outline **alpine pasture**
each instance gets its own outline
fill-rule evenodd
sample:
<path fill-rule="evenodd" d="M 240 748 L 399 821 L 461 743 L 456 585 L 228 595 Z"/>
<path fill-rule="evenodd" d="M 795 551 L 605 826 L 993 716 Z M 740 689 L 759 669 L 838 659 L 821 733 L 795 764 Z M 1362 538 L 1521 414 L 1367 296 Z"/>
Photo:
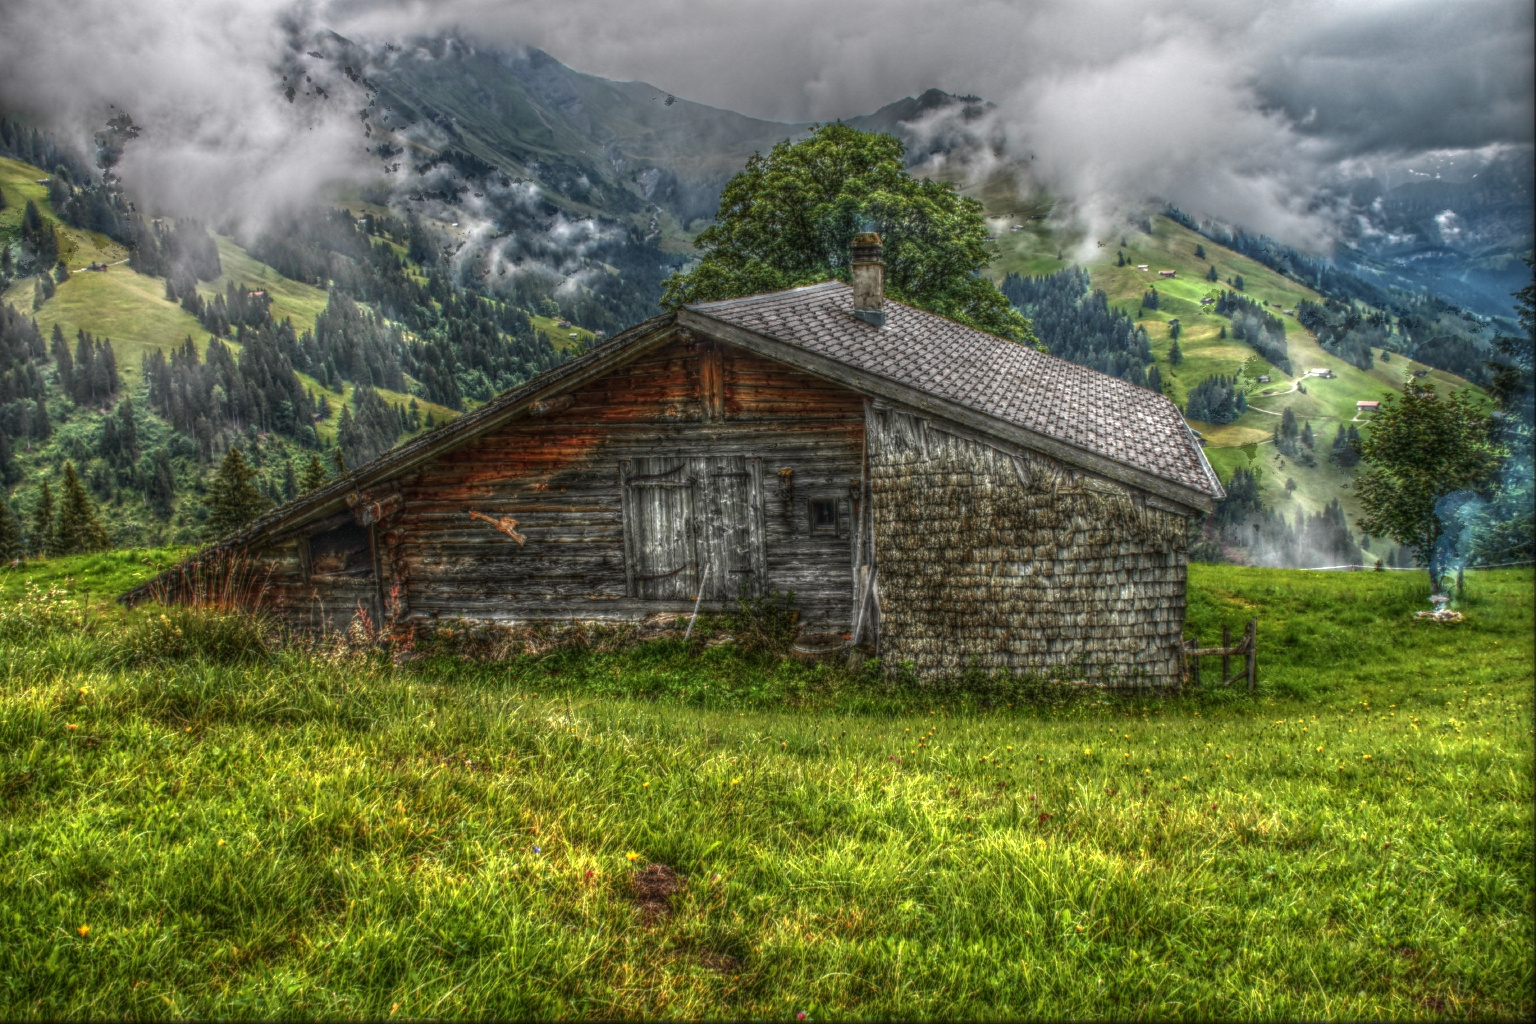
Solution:
<path fill-rule="evenodd" d="M 627 645 L 606 634 L 550 636 L 535 652 L 498 658 L 489 639 L 447 637 L 398 660 L 360 644 L 277 644 L 250 620 L 154 606 L 123 613 L 110 597 L 172 561 L 176 551 L 131 551 L 24 565 L 0 578 L 0 922 L 0 1014 L 11 1020 L 86 1016 L 436 1018 L 485 1017 L 1131 1018 L 1526 1018 L 1533 1012 L 1533 578 L 1530 569 L 1468 572 L 1460 625 L 1415 621 L 1427 588 L 1422 573 L 1325 574 L 1193 565 L 1188 633 L 1206 640 L 1260 618 L 1258 691 L 1206 687 L 1167 697 L 971 679 L 925 688 L 876 670 L 806 665 L 718 638 L 741 623 L 706 623 L 694 636 Z"/>

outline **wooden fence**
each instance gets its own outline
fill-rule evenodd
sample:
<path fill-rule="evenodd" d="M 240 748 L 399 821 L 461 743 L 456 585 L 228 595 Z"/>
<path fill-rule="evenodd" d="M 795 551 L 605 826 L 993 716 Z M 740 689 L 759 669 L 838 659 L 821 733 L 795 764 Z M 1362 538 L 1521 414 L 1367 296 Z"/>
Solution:
<path fill-rule="evenodd" d="M 1186 639 L 1182 649 L 1184 665 L 1183 672 L 1185 682 L 1194 685 L 1201 684 L 1202 658 L 1220 656 L 1222 661 L 1220 685 L 1229 685 L 1246 676 L 1248 690 L 1253 690 L 1256 683 L 1256 648 L 1257 618 L 1250 621 L 1238 643 L 1233 644 L 1230 626 L 1223 628 L 1222 647 L 1200 648 L 1198 639 Z M 1234 655 L 1244 659 L 1237 672 L 1233 674 L 1231 663 Z"/>

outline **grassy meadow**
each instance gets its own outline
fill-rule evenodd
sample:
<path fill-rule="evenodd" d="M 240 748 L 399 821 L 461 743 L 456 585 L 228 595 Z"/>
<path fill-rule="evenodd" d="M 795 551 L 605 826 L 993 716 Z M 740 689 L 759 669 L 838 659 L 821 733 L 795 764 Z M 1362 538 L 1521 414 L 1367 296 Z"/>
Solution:
<path fill-rule="evenodd" d="M 550 1017 L 992 1018 L 1055 1017 L 1526 1019 L 1533 1011 L 1533 575 L 1528 569 L 1469 572 L 1459 626 L 1414 621 L 1427 587 L 1422 573 L 1327 574 L 1192 566 L 1189 633 L 1203 637 L 1260 618 L 1260 689 L 1161 696 L 986 683 L 934 688 L 677 638 L 627 646 L 606 635 L 567 636 L 499 661 L 489 640 L 447 640 L 402 662 L 346 645 L 269 644 L 247 621 L 152 607 L 125 613 L 108 599 L 176 554 L 135 551 L 23 566 L 0 579 L 0 1015 L 12 1020 L 70 1016 L 419 1018 Z"/>

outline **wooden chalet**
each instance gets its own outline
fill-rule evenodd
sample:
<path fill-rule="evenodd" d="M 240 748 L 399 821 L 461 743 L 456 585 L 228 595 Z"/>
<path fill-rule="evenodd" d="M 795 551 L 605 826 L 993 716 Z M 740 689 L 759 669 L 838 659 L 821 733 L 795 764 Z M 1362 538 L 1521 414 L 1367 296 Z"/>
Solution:
<path fill-rule="evenodd" d="M 1184 617 L 1187 525 L 1224 493 L 1179 410 L 1160 394 L 884 298 L 878 237 L 860 236 L 854 251 L 853 286 L 833 282 L 748 298 L 691 305 L 641 323 L 482 407 L 397 448 L 206 549 L 192 560 L 244 555 L 266 575 L 260 601 L 298 628 L 341 630 L 359 613 L 396 630 L 470 621 L 514 625 L 546 620 L 658 623 L 693 610 L 727 608 L 741 595 L 793 591 L 805 629 L 840 633 L 930 677 L 977 667 L 1141 684 L 1176 681 Z M 190 562 L 124 596 L 127 603 L 177 593 Z"/>

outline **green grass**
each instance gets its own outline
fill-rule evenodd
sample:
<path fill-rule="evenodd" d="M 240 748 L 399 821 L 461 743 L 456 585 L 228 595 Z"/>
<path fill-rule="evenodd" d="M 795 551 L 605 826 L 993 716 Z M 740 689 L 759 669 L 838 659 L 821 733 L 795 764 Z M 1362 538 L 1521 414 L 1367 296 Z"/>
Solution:
<path fill-rule="evenodd" d="M 230 238 L 219 235 L 216 240 L 219 249 L 222 277 L 200 285 L 199 290 L 207 299 L 225 292 L 229 283 L 249 288 L 265 290 L 272 299 L 271 311 L 275 320 L 291 319 L 297 332 L 313 330 L 317 317 L 327 306 L 329 299 L 327 291 L 285 277 L 271 267 L 253 258 Z"/>
<path fill-rule="evenodd" d="M 564 351 L 578 353 L 594 339 L 594 332 L 574 325 L 562 329 L 557 318 L 531 315 L 530 320 L 535 331 L 547 335 L 556 351 Z"/>
<path fill-rule="evenodd" d="M 176 625 L 154 610 L 79 614 L 65 601 L 0 605 L 0 922 L 0 1012 L 5 1016 L 521 1017 L 1100 1018 L 1526 1018 L 1533 1007 L 1531 571 L 1470 573 L 1461 626 L 1415 622 L 1425 587 L 1421 573 L 1323 574 L 1193 566 L 1190 631 L 1203 636 L 1260 617 L 1260 691 L 1161 697 L 911 687 L 718 647 L 569 645 L 495 664 L 435 656 L 397 666 L 375 655 L 287 649 L 252 662 L 237 642 L 225 661 L 197 661 L 167 641 L 162 663 L 135 668 Z M 3 584 L 10 594 L 27 576 L 120 586 L 170 553 L 112 561 L 29 564 Z M 649 922 L 630 898 L 633 872 L 650 861 L 672 865 L 685 881 L 669 915 Z"/>

